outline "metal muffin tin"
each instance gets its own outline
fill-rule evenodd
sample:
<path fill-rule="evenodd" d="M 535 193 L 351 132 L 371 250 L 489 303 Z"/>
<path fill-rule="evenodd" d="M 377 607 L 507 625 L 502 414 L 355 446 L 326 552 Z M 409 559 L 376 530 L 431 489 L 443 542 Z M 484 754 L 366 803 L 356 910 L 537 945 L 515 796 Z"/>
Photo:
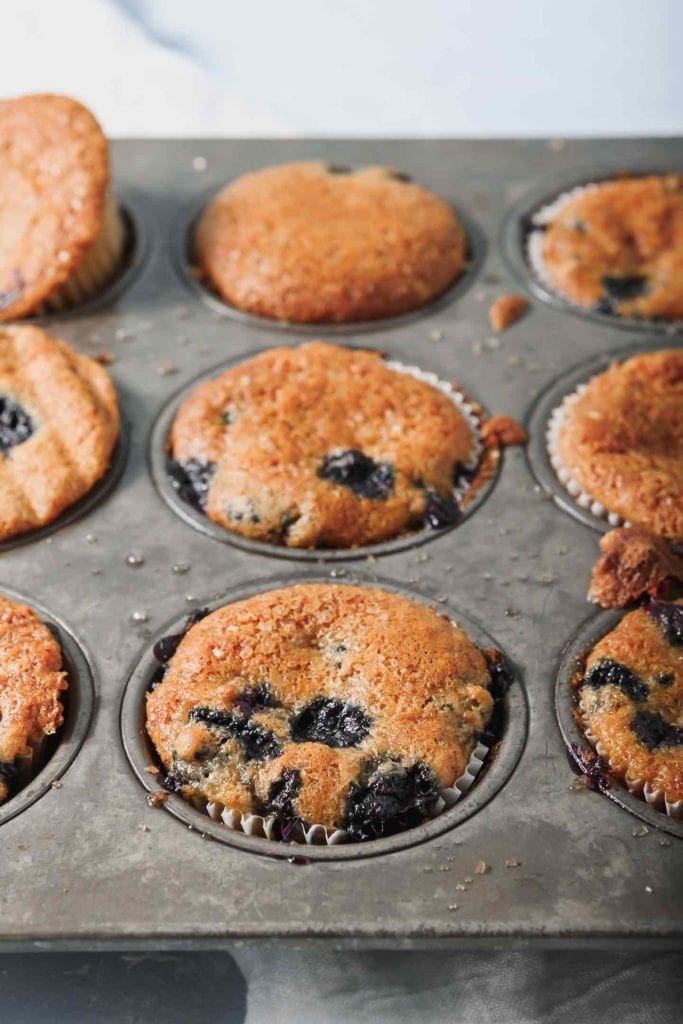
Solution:
<path fill-rule="evenodd" d="M 599 946 L 676 947 L 680 942 L 683 900 L 680 845 L 658 813 L 635 815 L 628 808 L 576 784 L 555 712 L 555 683 L 565 647 L 587 616 L 585 594 L 597 547 L 597 532 L 555 507 L 550 488 L 536 483 L 522 449 L 511 449 L 487 499 L 453 530 L 356 553 L 341 565 L 320 552 L 293 575 L 281 549 L 264 551 L 220 542 L 184 522 L 161 498 L 149 471 L 153 427 L 177 391 L 217 365 L 311 336 L 311 330 L 229 315 L 202 297 L 179 266 L 190 223 L 203 199 L 243 171 L 293 159 L 328 159 L 354 165 L 382 163 L 406 172 L 452 202 L 481 233 L 470 283 L 414 314 L 353 328 L 320 327 L 316 336 L 384 350 L 389 356 L 462 383 L 490 410 L 523 418 L 538 396 L 571 367 L 609 352 L 681 343 L 674 333 L 572 315 L 556 304 L 534 303 L 525 318 L 497 338 L 488 325 L 488 307 L 496 297 L 520 287 L 503 259 L 511 209 L 537 182 L 539 206 L 553 181 L 565 182 L 570 168 L 601 167 L 605 149 L 618 166 L 672 167 L 681 143 L 662 140 L 545 141 L 124 141 L 113 143 L 115 191 L 134 221 L 139 247 L 124 278 L 108 296 L 84 310 L 40 322 L 87 355 L 108 351 L 130 435 L 123 475 L 77 519 L 0 552 L 0 591 L 20 594 L 58 625 L 73 685 L 67 700 L 67 726 L 42 774 L 0 810 L 0 842 L 4 863 L 0 939 L 4 948 L 213 946 L 248 939 L 327 940 L 354 946 Z M 301 846 L 275 857 L 266 840 L 221 842 L 214 823 L 171 800 L 152 808 L 136 773 L 144 770 L 140 710 L 153 638 L 194 609 L 224 596 L 259 590 L 274 579 L 280 584 L 290 579 L 355 579 L 408 591 L 491 636 L 517 668 L 503 740 L 487 771 L 453 810 L 401 838 L 322 857 Z M 91 670 L 97 697 L 88 728 Z"/>

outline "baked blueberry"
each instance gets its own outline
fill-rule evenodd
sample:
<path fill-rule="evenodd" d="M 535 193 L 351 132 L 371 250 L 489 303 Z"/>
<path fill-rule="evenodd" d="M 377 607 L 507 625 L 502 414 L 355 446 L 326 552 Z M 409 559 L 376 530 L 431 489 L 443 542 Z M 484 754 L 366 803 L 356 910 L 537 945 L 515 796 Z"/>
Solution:
<path fill-rule="evenodd" d="M 385 462 L 376 462 L 359 450 L 352 449 L 326 455 L 321 466 L 318 470 L 318 476 L 333 483 L 348 487 L 359 497 L 380 500 L 388 496 L 393 486 L 394 474 L 392 466 Z"/>
<path fill-rule="evenodd" d="M 427 490 L 423 515 L 423 522 L 426 527 L 432 529 L 441 529 L 458 523 L 462 517 L 462 512 L 455 498 L 443 495 L 431 490 Z"/>
<path fill-rule="evenodd" d="M 675 647 L 683 644 L 683 607 L 675 603 L 650 598 L 645 607 L 648 614 L 661 630 L 667 642 Z"/>
<path fill-rule="evenodd" d="M 340 748 L 356 746 L 367 736 L 372 719 L 357 705 L 329 698 L 318 697 L 305 706 L 291 721 L 291 735 L 295 742 L 317 742 Z"/>
<path fill-rule="evenodd" d="M 634 701 L 645 701 L 650 693 L 647 686 L 637 674 L 625 666 L 610 659 L 604 659 L 595 663 L 585 675 L 584 680 L 585 685 L 594 689 L 610 685 L 615 686 L 622 690 L 625 695 Z"/>
<path fill-rule="evenodd" d="M 658 712 L 640 710 L 631 718 L 630 727 L 642 745 L 651 751 L 661 747 L 671 747 L 683 745 L 683 729 L 675 724 L 667 720 Z"/>
<path fill-rule="evenodd" d="M 0 396 L 0 453 L 5 454 L 13 447 L 24 442 L 33 434 L 35 427 L 33 421 L 21 405 L 10 396 Z"/>
<path fill-rule="evenodd" d="M 433 774 L 426 764 L 419 762 L 409 767 L 398 767 L 387 772 L 382 765 L 367 781 L 353 783 L 348 794 L 344 816 L 344 827 L 355 840 L 368 840 L 388 836 L 415 826 L 425 819 L 436 807 L 439 797 L 439 788 Z"/>
<path fill-rule="evenodd" d="M 166 467 L 172 486 L 182 500 L 201 511 L 205 511 L 210 481 L 215 469 L 214 465 L 197 459 L 179 460 L 168 459 Z"/>

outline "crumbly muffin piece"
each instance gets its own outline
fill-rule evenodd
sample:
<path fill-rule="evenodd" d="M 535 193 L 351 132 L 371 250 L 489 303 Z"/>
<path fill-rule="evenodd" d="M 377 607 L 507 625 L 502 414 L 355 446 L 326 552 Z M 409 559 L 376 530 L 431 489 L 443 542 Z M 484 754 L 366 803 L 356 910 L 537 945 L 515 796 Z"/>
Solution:
<path fill-rule="evenodd" d="M 497 332 L 501 332 L 505 330 L 519 319 L 529 306 L 529 301 L 523 296 L 516 294 L 507 294 L 498 297 L 492 304 L 489 310 L 489 318 L 492 329 Z"/>
<path fill-rule="evenodd" d="M 59 694 L 67 688 L 60 647 L 53 635 L 30 607 L 15 603 L 0 595 L 0 802 L 6 801 L 16 777 L 29 772 L 37 757 L 45 737 L 54 734 L 62 722 L 64 714 Z"/>
<path fill-rule="evenodd" d="M 124 229 L 115 205 L 109 194 L 109 162 L 107 141 L 93 115 L 79 103 L 65 96 L 38 94 L 0 101 L 0 322 L 71 306 L 95 293 L 114 272 L 124 245 Z"/>
<path fill-rule="evenodd" d="M 683 799 L 683 603 L 651 600 L 644 607 L 626 614 L 616 627 L 598 642 L 588 657 L 579 696 L 580 715 L 587 734 L 615 775 L 623 780 L 629 788 L 638 791 L 644 786 L 661 803 L 675 804 Z"/>
<path fill-rule="evenodd" d="M 37 327 L 27 325 L 0 328 L 0 541 L 47 524 L 89 491 L 107 470 L 119 430 L 119 415 L 115 390 L 107 371 L 94 360 L 83 356 Z"/>
<path fill-rule="evenodd" d="M 457 521 L 460 511 L 453 497 L 454 482 L 465 478 L 475 452 L 469 424 L 450 398 L 436 387 L 390 368 L 378 354 L 316 342 L 293 348 L 275 348 L 259 354 L 196 388 L 180 406 L 172 427 L 169 443 L 169 472 L 180 494 L 225 528 L 251 538 L 296 547 L 350 547 L 382 541 L 418 525 L 441 526 Z"/>
<path fill-rule="evenodd" d="M 621 363 L 614 363 L 563 404 L 559 428 L 551 445 L 551 456 L 590 497 L 599 501 L 607 510 L 660 536 L 673 540 L 683 539 L 683 349 L 672 349 L 639 354 Z"/>
<path fill-rule="evenodd" d="M 676 581 L 683 584 L 683 559 L 675 555 L 666 542 L 645 530 L 637 527 L 623 527 L 609 531 L 600 541 L 601 555 L 593 567 L 588 599 L 606 608 L 622 608 L 646 595 L 654 597 L 662 590 Z"/>
<path fill-rule="evenodd" d="M 440 787 L 450 787 L 462 774 L 492 711 L 491 676 L 486 658 L 450 620 L 427 607 L 383 590 L 348 585 L 300 584 L 264 593 L 223 607 L 194 624 L 184 636 L 161 641 L 161 659 L 170 660 L 163 679 L 147 697 L 147 730 L 167 771 L 166 787 L 248 814 L 276 815 L 284 837 L 294 821 L 345 829 L 357 840 L 386 835 L 418 823 L 436 808 Z"/>
<path fill-rule="evenodd" d="M 224 300 L 238 308 L 267 317 L 294 322 L 352 322 L 395 315 L 419 307 L 444 291 L 465 269 L 468 247 L 464 230 L 451 207 L 418 184 L 386 168 L 371 167 L 358 171 L 317 162 L 302 162 L 273 167 L 242 176 L 219 193 L 202 213 L 195 232 L 194 245 L 197 267 Z"/>
<path fill-rule="evenodd" d="M 532 257 L 537 247 L 540 270 L 557 292 L 578 306 L 593 307 L 619 316 L 676 319 L 683 318 L 683 175 L 671 174 L 636 178 L 626 177 L 591 185 L 572 193 L 553 207 L 549 217 L 542 214 L 534 221 L 536 230 L 532 235 Z"/>

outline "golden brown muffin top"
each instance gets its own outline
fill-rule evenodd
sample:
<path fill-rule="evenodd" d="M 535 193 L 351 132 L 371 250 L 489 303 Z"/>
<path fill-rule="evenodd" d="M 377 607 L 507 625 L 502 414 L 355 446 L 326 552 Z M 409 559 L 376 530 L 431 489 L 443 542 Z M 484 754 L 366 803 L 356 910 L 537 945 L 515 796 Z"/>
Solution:
<path fill-rule="evenodd" d="M 683 175 L 670 174 L 637 178 L 626 177 L 591 185 L 567 197 L 551 215 L 542 239 L 541 252 L 543 269 L 558 292 L 575 304 L 585 307 L 597 306 L 618 316 L 676 319 L 683 318 Z"/>
<path fill-rule="evenodd" d="M 106 470 L 119 432 L 119 415 L 115 389 L 107 371 L 94 360 L 78 354 L 64 342 L 52 337 L 40 328 L 25 325 L 0 327 L 0 541 L 48 523 L 87 492 Z"/>
<path fill-rule="evenodd" d="M 109 183 L 108 144 L 95 118 L 83 105 L 67 97 L 47 94 L 39 94 L 0 101 L 0 317 L 2 321 L 29 315 L 69 277 L 99 232 L 105 196 Z"/>
<path fill-rule="evenodd" d="M 180 406 L 170 433 L 170 456 L 182 465 L 205 466 L 204 479 L 208 489 L 200 503 L 213 521 L 245 536 L 295 547 L 349 547 L 381 541 L 419 524 L 431 500 L 452 501 L 454 469 L 474 455 L 469 424 L 452 400 L 435 386 L 390 368 L 379 354 L 316 342 L 290 348 L 269 349 L 198 386 Z"/>
<path fill-rule="evenodd" d="M 296 322 L 352 322 L 394 315 L 419 307 L 444 291 L 466 266 L 466 242 L 464 231 L 451 207 L 424 188 L 385 168 L 371 167 L 354 172 L 335 173 L 323 162 L 302 162 L 267 168 L 238 178 L 215 197 L 201 215 L 195 233 L 195 253 L 200 270 L 223 299 L 237 308 L 267 317 Z"/>
<path fill-rule="evenodd" d="M 615 363 L 591 380 L 579 395 L 565 404 L 556 442 L 559 460 L 585 492 L 602 503 L 606 509 L 637 525 L 669 539 L 683 539 L 683 349 L 670 349 L 639 354 L 620 363 Z"/>
<path fill-rule="evenodd" d="M 329 584 L 301 584 L 270 591 L 220 608 L 189 629 L 171 658 L 169 670 L 147 699 L 147 730 L 177 789 L 246 813 L 274 813 L 272 791 L 295 770 L 299 776 L 291 815 L 330 828 L 343 827 L 351 784 L 363 785 L 375 773 L 420 769 L 435 788 L 451 786 L 464 770 L 492 708 L 489 671 L 484 656 L 447 617 L 409 599 L 374 588 Z"/>
<path fill-rule="evenodd" d="M 645 607 L 628 613 L 610 633 L 597 643 L 587 659 L 584 681 L 580 691 L 580 709 L 585 728 L 600 745 L 602 755 L 616 774 L 631 784 L 646 783 L 653 790 L 660 791 L 670 803 L 683 799 L 683 602 L 666 602 L 654 600 Z"/>
<path fill-rule="evenodd" d="M 15 603 L 0 595 L 0 802 L 7 798 L 13 773 L 15 758 L 30 754 L 45 736 L 54 734 L 63 719 L 59 695 L 67 686 L 59 644 L 30 607 Z"/>

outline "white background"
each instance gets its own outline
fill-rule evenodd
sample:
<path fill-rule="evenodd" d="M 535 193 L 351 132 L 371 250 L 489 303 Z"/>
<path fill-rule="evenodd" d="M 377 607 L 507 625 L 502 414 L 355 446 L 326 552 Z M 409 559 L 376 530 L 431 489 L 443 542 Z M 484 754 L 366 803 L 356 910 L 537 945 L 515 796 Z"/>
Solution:
<path fill-rule="evenodd" d="M 0 0 L 1 37 L 0 96 L 33 91 L 64 91 L 91 105 L 110 135 L 492 135 L 679 134 L 683 125 L 683 0 Z"/>

